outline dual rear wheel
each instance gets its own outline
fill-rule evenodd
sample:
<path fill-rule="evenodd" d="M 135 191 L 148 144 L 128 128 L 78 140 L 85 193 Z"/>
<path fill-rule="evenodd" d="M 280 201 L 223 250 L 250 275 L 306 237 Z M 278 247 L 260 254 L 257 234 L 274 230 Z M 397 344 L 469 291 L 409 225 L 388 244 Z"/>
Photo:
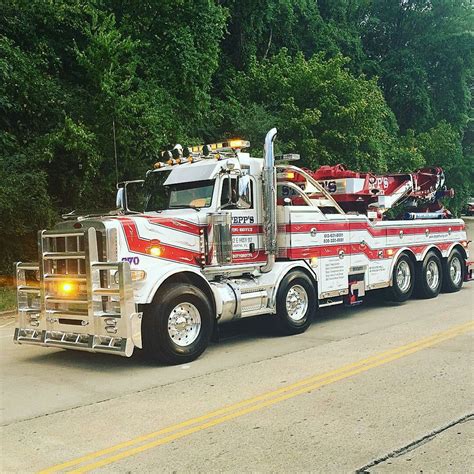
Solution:
<path fill-rule="evenodd" d="M 434 298 L 442 291 L 447 292 L 455 292 L 461 289 L 464 277 L 464 260 L 461 254 L 458 250 L 454 250 L 447 259 L 442 261 L 437 254 L 433 252 L 429 252 L 421 263 L 415 264 L 408 255 L 402 254 L 398 259 L 394 267 L 392 277 L 392 286 L 388 289 L 389 297 L 392 301 L 402 302 L 408 300 L 412 295 L 415 292 L 418 297 L 425 299 Z"/>

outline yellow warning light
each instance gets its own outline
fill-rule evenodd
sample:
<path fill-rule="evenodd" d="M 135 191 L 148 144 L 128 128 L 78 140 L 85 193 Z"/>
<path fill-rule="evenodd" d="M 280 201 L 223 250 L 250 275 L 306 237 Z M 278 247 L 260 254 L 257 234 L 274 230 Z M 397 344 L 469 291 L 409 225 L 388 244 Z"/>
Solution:
<path fill-rule="evenodd" d="M 247 148 L 250 147 L 250 143 L 248 141 L 240 139 L 231 139 L 233 140 L 229 140 L 228 145 L 230 148 L 237 149 Z"/>
<path fill-rule="evenodd" d="M 250 142 L 246 140 L 238 139 L 232 139 L 226 142 L 220 142 L 209 144 L 187 147 L 187 151 L 194 153 L 201 153 L 205 156 L 208 156 L 212 152 L 216 152 L 231 149 L 236 150 L 250 147 Z"/>
<path fill-rule="evenodd" d="M 184 160 L 180 158 L 175 158 L 177 159 L 171 159 L 167 160 L 167 164 L 172 166 L 181 164 Z"/>
<path fill-rule="evenodd" d="M 295 177 L 295 173 L 291 171 L 285 171 L 277 174 L 278 179 L 287 180 L 293 180 Z"/>
<path fill-rule="evenodd" d="M 316 266 L 318 263 L 318 258 L 316 256 L 312 256 L 314 257 L 311 257 L 310 262 L 311 266 Z"/>
<path fill-rule="evenodd" d="M 74 292 L 75 290 L 75 285 L 71 282 L 65 281 L 67 282 L 62 282 L 60 285 L 60 289 L 61 293 L 68 295 Z"/>
<path fill-rule="evenodd" d="M 386 250 L 387 256 L 391 257 L 392 255 L 393 257 L 394 251 L 393 249 L 392 249 L 388 249 Z"/>

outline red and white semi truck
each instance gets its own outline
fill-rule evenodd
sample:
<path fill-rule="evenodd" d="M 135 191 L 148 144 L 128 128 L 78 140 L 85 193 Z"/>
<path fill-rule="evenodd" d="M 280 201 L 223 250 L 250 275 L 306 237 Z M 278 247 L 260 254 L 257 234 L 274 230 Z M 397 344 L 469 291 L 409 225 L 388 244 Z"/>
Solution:
<path fill-rule="evenodd" d="M 253 158 L 243 151 L 250 144 L 241 140 L 183 149 L 178 145 L 148 172 L 145 180 L 120 183 L 117 195 L 117 211 L 101 216 L 88 215 L 69 219 L 39 233 L 39 262 L 16 264 L 18 312 L 14 336 L 14 342 L 131 356 L 136 346 L 153 358 L 171 364 L 190 362 L 205 350 L 215 329 L 221 324 L 263 314 L 275 315 L 268 320 L 285 335 L 305 332 L 318 309 L 327 305 L 360 303 L 367 291 L 384 288 L 394 301 L 405 301 L 415 293 L 422 298 L 436 297 L 440 291 L 456 292 L 472 274 L 468 264 L 467 239 L 464 221 L 450 218 L 447 212 L 436 204 L 443 191 L 443 175 L 440 169 L 422 170 L 417 174 L 380 176 L 350 172 L 339 166 L 312 172 L 287 163 L 298 155 L 274 156 L 275 128 L 265 138 L 264 158 Z M 404 219 L 387 220 L 385 210 L 403 201 L 413 208 Z M 140 188 L 146 196 L 142 209 L 131 209 L 131 190 Z"/>

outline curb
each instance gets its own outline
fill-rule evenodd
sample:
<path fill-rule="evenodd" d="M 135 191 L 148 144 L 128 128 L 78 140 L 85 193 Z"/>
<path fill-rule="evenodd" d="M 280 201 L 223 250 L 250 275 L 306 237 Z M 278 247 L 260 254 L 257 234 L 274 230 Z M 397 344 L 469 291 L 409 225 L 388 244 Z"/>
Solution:
<path fill-rule="evenodd" d="M 7 310 L 9 311 L 4 311 L 0 312 L 0 318 L 6 318 L 11 316 L 15 316 L 16 312 L 16 310 Z"/>

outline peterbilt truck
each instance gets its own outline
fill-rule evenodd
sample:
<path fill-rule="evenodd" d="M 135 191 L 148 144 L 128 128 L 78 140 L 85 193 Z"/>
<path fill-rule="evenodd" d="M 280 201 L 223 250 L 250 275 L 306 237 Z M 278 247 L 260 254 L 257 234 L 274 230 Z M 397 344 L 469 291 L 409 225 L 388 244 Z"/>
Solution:
<path fill-rule="evenodd" d="M 442 189 L 442 171 L 424 171 L 435 177 L 427 181 L 420 175 L 393 175 L 389 177 L 352 174 L 343 168 L 322 167 L 318 174 L 291 164 L 297 155 L 274 156 L 274 142 L 277 132 L 274 128 L 265 137 L 264 158 L 254 158 L 244 151 L 250 143 L 238 139 L 216 144 L 186 148 L 177 145 L 148 171 L 145 180 L 120 183 L 117 194 L 117 210 L 104 215 L 75 216 L 57 224 L 53 229 L 39 232 L 39 262 L 16 264 L 18 307 L 14 341 L 18 343 L 131 356 L 135 348 L 142 349 L 150 358 L 169 364 L 187 363 L 200 356 L 221 324 L 266 313 L 273 328 L 286 335 L 305 332 L 319 308 L 344 303 L 350 305 L 361 303 L 367 291 L 384 288 L 391 300 L 402 302 L 414 295 L 424 298 L 434 298 L 442 291 L 455 292 L 473 275 L 469 266 L 465 225 L 461 219 L 453 219 L 442 207 L 430 208 L 447 191 Z M 411 203 L 413 212 L 390 221 L 386 211 L 399 202 Z M 138 188 L 145 198 L 138 207 L 132 203 L 132 195 Z"/>

